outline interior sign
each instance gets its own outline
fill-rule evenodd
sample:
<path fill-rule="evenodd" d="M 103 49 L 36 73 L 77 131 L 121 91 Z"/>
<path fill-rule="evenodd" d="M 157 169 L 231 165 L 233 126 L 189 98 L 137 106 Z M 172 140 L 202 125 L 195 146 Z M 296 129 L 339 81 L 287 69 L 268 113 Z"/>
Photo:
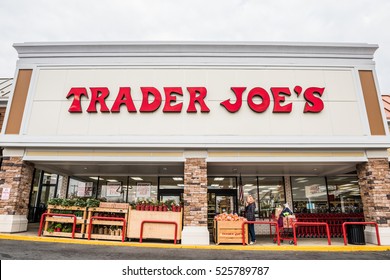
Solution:
<path fill-rule="evenodd" d="M 119 113 L 122 107 L 126 108 L 128 112 L 155 112 L 163 105 L 162 111 L 166 113 L 180 113 L 183 109 L 183 102 L 177 100 L 177 97 L 183 96 L 184 92 L 189 95 L 189 101 L 185 108 L 187 113 L 198 113 L 197 104 L 201 113 L 208 113 L 210 110 L 206 103 L 207 89 L 204 87 L 186 87 L 184 91 L 182 87 L 163 87 L 163 95 L 156 87 L 140 87 L 140 91 L 142 95 L 141 104 L 137 111 L 132 96 L 130 87 L 120 87 L 114 102 L 110 109 L 107 105 L 106 100 L 110 94 L 110 90 L 106 87 L 72 87 L 65 98 L 73 100 L 68 111 L 71 113 L 82 113 L 83 111 L 81 104 L 82 99 L 89 100 L 89 104 L 85 111 L 89 113 L 98 113 L 97 104 L 99 104 L 99 111 L 105 113 Z M 303 113 L 320 113 L 324 108 L 324 104 L 321 98 L 325 89 L 324 87 L 309 87 L 304 90 L 301 86 L 295 86 L 291 91 L 289 87 L 271 87 L 269 91 L 261 87 L 256 87 L 249 89 L 245 87 L 231 87 L 232 97 L 220 103 L 223 108 L 232 113 L 239 112 L 245 99 L 249 108 L 256 113 L 261 113 L 272 109 L 272 113 L 290 113 L 293 109 L 293 103 L 288 101 L 293 94 L 305 101 Z M 274 104 L 271 107 L 271 98 Z M 165 99 L 161 98 L 164 94 Z"/>

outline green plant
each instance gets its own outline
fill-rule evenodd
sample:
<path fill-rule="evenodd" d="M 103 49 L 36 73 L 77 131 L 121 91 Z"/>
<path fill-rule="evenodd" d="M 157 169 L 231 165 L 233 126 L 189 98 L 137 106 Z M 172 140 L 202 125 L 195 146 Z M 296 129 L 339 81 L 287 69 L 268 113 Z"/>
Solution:
<path fill-rule="evenodd" d="M 87 201 L 81 198 L 76 198 L 74 201 L 74 206 L 82 207 L 86 207 L 87 205 Z"/>
<path fill-rule="evenodd" d="M 176 206 L 176 204 L 175 200 L 171 199 L 170 200 L 166 200 L 165 203 L 165 204 L 168 208 L 169 212 L 170 211 L 172 210 L 172 206 Z"/>
<path fill-rule="evenodd" d="M 87 202 L 87 207 L 98 207 L 100 203 L 100 200 L 89 198 L 88 200 L 87 198 L 86 204 Z"/>
<path fill-rule="evenodd" d="M 48 205 L 62 205 L 63 199 L 61 198 L 53 198 L 48 200 Z"/>
<path fill-rule="evenodd" d="M 62 229 L 62 224 L 61 223 L 57 223 L 54 225 L 54 229 Z"/>
<path fill-rule="evenodd" d="M 64 206 L 73 206 L 75 202 L 74 200 L 70 199 L 63 199 L 61 205 Z"/>
<path fill-rule="evenodd" d="M 47 230 L 47 232 L 52 233 L 54 232 L 54 225 L 51 225 Z"/>
<path fill-rule="evenodd" d="M 62 232 L 64 232 L 68 233 L 72 232 L 72 227 L 69 225 L 64 225 L 63 229 L 62 227 Z"/>

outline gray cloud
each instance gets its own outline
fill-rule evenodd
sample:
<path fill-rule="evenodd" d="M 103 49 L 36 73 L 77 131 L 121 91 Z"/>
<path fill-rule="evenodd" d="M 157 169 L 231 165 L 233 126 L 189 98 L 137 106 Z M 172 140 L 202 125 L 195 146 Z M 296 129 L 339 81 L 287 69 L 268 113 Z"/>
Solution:
<path fill-rule="evenodd" d="M 16 56 L 16 52 L 11 45 L 16 42 L 47 41 L 121 41 L 144 40 L 167 40 L 178 41 L 185 40 L 234 41 L 283 41 L 306 42 L 348 42 L 375 43 L 380 47 L 375 56 L 377 67 L 377 75 L 382 93 L 390 93 L 389 65 L 390 61 L 390 35 L 385 28 L 390 25 L 390 1 L 385 0 L 369 1 L 362 0 L 352 1 L 329 0 L 325 1 L 297 0 L 229 0 L 187 0 L 140 0 L 136 1 L 110 0 L 69 0 L 65 1 L 45 0 L 2 0 L 0 6 L 0 66 L 0 77 L 14 76 Z"/>

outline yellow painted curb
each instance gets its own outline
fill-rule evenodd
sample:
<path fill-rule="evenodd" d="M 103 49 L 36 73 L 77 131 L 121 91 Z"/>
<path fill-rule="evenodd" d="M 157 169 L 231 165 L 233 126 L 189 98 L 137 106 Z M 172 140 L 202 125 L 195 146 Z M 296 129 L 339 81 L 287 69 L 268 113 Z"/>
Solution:
<path fill-rule="evenodd" d="M 81 239 L 60 238 L 56 237 L 47 237 L 29 236 L 6 234 L 0 234 L 0 239 L 25 241 L 61 243 L 89 245 L 112 246 L 139 247 L 148 248 L 173 249 L 191 249 L 214 250 L 228 250 L 251 251 L 312 251 L 335 252 L 344 252 L 367 251 L 386 251 L 390 250 L 390 246 L 364 245 L 359 246 L 355 245 L 339 246 L 341 245 L 320 246 L 316 245 L 310 246 L 307 245 L 303 246 L 298 244 L 298 246 L 290 245 L 283 245 L 279 246 L 275 245 L 271 246 L 267 245 L 250 246 L 234 245 L 189 245 L 175 244 L 147 243 L 122 242 L 114 241 L 93 240 Z"/>

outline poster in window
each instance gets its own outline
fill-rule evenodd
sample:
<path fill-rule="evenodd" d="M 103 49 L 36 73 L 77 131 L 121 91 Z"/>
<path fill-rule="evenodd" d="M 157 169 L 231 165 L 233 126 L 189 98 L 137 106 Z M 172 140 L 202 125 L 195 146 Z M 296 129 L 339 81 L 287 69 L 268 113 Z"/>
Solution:
<path fill-rule="evenodd" d="M 136 197 L 139 198 L 149 198 L 151 195 L 151 183 L 142 182 L 138 182 L 137 184 L 137 188 Z"/>
<path fill-rule="evenodd" d="M 106 186 L 105 185 L 106 191 L 106 196 L 109 197 L 120 197 L 121 195 L 121 183 L 117 182 L 108 182 Z"/>
<path fill-rule="evenodd" d="M 85 185 L 85 197 L 90 197 L 92 196 L 93 186 L 93 182 L 86 182 Z"/>
<path fill-rule="evenodd" d="M 85 195 L 85 187 L 86 183 L 84 182 L 78 182 L 77 185 L 77 197 L 84 197 Z"/>

